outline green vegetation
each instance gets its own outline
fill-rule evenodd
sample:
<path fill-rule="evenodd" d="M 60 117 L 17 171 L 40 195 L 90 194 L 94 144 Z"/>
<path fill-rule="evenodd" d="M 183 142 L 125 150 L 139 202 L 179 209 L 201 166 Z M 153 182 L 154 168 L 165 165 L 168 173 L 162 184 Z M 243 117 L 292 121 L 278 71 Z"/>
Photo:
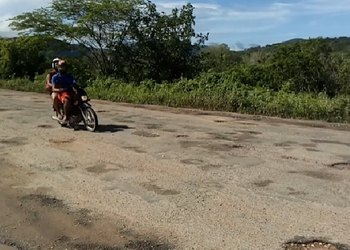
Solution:
<path fill-rule="evenodd" d="M 0 39 L 0 79 L 0 87 L 21 90 L 43 92 L 44 71 L 50 64 L 50 60 L 56 56 L 62 56 L 70 62 L 72 72 L 93 97 L 115 101 L 166 105 L 177 107 L 188 107 L 212 110 L 218 110 L 295 118 L 318 119 L 334 122 L 349 122 L 350 98 L 350 38 L 343 37 L 339 38 L 296 39 L 279 44 L 253 48 L 237 52 L 233 51 L 225 44 L 205 46 L 208 35 L 196 34 L 194 29 L 195 19 L 192 5 L 188 4 L 167 14 L 158 12 L 155 3 L 141 0 L 99 0 L 95 1 L 81 0 L 53 0 L 49 7 L 22 14 L 14 18 L 11 25 L 14 29 L 22 32 L 25 36 L 14 39 Z"/>
<path fill-rule="evenodd" d="M 45 90 L 42 85 L 42 83 L 38 84 L 32 83 L 34 82 L 30 80 L 25 78 L 20 78 L 22 79 L 4 80 L 0 80 L 0 88 L 15 90 L 19 91 L 32 92 L 44 93 L 46 91 Z M 41 82 L 44 81 L 43 79 Z"/>
<path fill-rule="evenodd" d="M 279 116 L 287 118 L 305 118 L 310 119 L 325 120 L 333 122 L 346 122 L 350 121 L 349 111 L 350 109 L 350 99 L 346 96 L 338 96 L 335 98 L 330 98 L 323 94 L 313 94 L 307 93 L 297 94 L 283 90 L 276 92 L 264 87 L 252 87 L 238 83 L 226 82 L 219 84 L 208 84 L 215 75 L 209 74 L 205 74 L 193 80 L 181 80 L 173 84 L 158 84 L 153 81 L 145 81 L 138 85 L 128 84 L 111 79 L 97 80 L 87 88 L 88 92 L 95 98 L 103 99 L 120 102 L 127 102 L 143 104 L 157 104 L 175 107 L 187 107 L 214 110 L 237 112 L 252 114 L 263 115 Z"/>

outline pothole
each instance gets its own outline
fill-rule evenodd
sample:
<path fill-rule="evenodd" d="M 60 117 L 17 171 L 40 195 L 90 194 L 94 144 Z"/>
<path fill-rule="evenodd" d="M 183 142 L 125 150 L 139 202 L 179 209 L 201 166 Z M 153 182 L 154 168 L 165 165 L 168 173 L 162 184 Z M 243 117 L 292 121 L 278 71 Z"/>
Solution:
<path fill-rule="evenodd" d="M 12 138 L 8 138 L 0 139 L 0 144 L 4 144 L 10 146 L 21 146 L 26 144 L 26 142 L 27 138 L 23 137 L 14 137 Z"/>
<path fill-rule="evenodd" d="M 291 156 L 281 156 L 282 159 L 289 160 L 298 161 L 298 158 Z"/>
<path fill-rule="evenodd" d="M 153 138 L 158 137 L 161 135 L 151 133 L 144 131 L 138 131 L 134 132 L 131 134 L 143 137 Z"/>
<path fill-rule="evenodd" d="M 279 147 L 290 147 L 297 144 L 297 142 L 291 141 L 287 141 L 285 142 L 275 143 L 274 146 Z"/>
<path fill-rule="evenodd" d="M 231 150 L 243 148 L 243 146 L 242 145 L 230 144 L 210 144 L 206 145 L 203 145 L 203 147 L 211 151 L 225 151 L 223 152 L 231 151 Z"/>
<path fill-rule="evenodd" d="M 232 137 L 227 135 L 228 134 L 216 133 L 208 133 L 213 139 L 220 140 L 228 141 L 232 141 L 233 139 Z"/>
<path fill-rule="evenodd" d="M 288 171 L 288 173 L 293 174 L 300 174 L 309 177 L 322 180 L 334 181 L 338 181 L 342 179 L 341 178 L 340 176 L 335 174 L 322 171 Z"/>
<path fill-rule="evenodd" d="M 0 112 L 11 111 L 11 109 L 4 108 L 0 108 Z"/>
<path fill-rule="evenodd" d="M 157 194 L 162 195 L 168 196 L 177 195 L 181 193 L 182 192 L 176 191 L 178 190 L 168 189 L 164 189 L 154 184 L 150 183 L 145 183 L 141 185 L 146 189 L 146 190 L 151 191 Z"/>
<path fill-rule="evenodd" d="M 127 146 L 129 147 L 122 147 L 122 148 L 133 151 L 136 153 L 147 153 L 147 152 L 139 147 L 135 147 L 129 146 L 131 147 Z"/>
<path fill-rule="evenodd" d="M 264 180 L 260 181 L 257 181 L 253 183 L 256 187 L 266 187 L 273 183 L 275 183 L 271 180 Z"/>
<path fill-rule="evenodd" d="M 4 240 L 0 238 L 0 249 L 3 250 L 17 250 L 28 249 L 26 248 L 21 244 L 17 242 L 9 240 Z"/>
<path fill-rule="evenodd" d="M 87 209 L 80 209 L 77 213 L 77 218 L 75 219 L 75 223 L 83 227 L 91 227 L 93 224 L 93 219 L 90 215 L 90 213 L 91 211 Z"/>
<path fill-rule="evenodd" d="M 167 244 L 164 244 L 148 240 L 140 240 L 138 241 L 131 241 L 127 244 L 125 245 L 126 249 L 131 249 L 138 250 L 136 249 L 145 250 L 166 250 L 173 249 L 173 247 Z"/>
<path fill-rule="evenodd" d="M 50 128 L 54 128 L 53 127 L 52 125 L 42 124 L 44 125 L 39 125 L 36 127 L 41 128 L 48 128 L 46 129 Z"/>
<path fill-rule="evenodd" d="M 100 244 L 94 243 L 76 243 L 71 245 L 75 248 L 72 249 L 79 250 L 86 250 L 90 249 L 103 250 L 120 250 L 121 248 L 117 246 L 112 246 Z"/>
<path fill-rule="evenodd" d="M 64 205 L 63 201 L 46 195 L 38 194 L 32 194 L 24 196 L 20 199 L 23 201 L 34 201 L 38 202 L 44 207 L 51 207 L 60 208 L 64 207 Z"/>
<path fill-rule="evenodd" d="M 18 108 L 13 109 L 9 108 L 0 108 L 0 112 L 15 111 L 20 111 L 24 109 Z"/>
<path fill-rule="evenodd" d="M 297 238 L 284 244 L 283 247 L 284 250 L 350 250 L 350 247 L 347 245 L 335 243 L 327 242 L 328 241 L 310 239 L 302 238 L 297 237 Z"/>
<path fill-rule="evenodd" d="M 149 129 L 158 129 L 162 128 L 163 125 L 159 124 L 146 124 L 146 128 Z"/>
<path fill-rule="evenodd" d="M 203 164 L 203 161 L 199 159 L 183 159 L 185 160 L 181 160 L 180 162 L 187 165 L 199 165 Z"/>
<path fill-rule="evenodd" d="M 208 164 L 206 165 L 204 165 L 200 167 L 203 171 L 217 170 L 218 169 L 223 167 L 222 165 Z"/>
<path fill-rule="evenodd" d="M 171 133 L 175 133 L 178 131 L 176 129 L 166 128 L 160 130 L 162 131 Z"/>
<path fill-rule="evenodd" d="M 180 134 L 175 136 L 177 137 L 175 138 L 188 138 L 189 136 L 190 135 Z"/>
<path fill-rule="evenodd" d="M 262 132 L 250 130 L 239 130 L 238 132 L 245 134 L 258 135 L 264 134 Z"/>
<path fill-rule="evenodd" d="M 55 144 L 66 144 L 71 143 L 75 141 L 76 140 L 72 138 L 68 138 L 66 139 L 49 139 L 49 142 Z"/>
<path fill-rule="evenodd" d="M 119 169 L 123 168 L 123 166 L 116 164 L 109 164 L 103 163 L 99 163 L 95 165 L 87 168 L 86 169 L 88 172 L 98 174 L 102 174 L 114 171 L 118 171 Z M 110 166 L 111 165 L 113 166 Z"/>
<path fill-rule="evenodd" d="M 350 162 L 340 162 L 338 163 L 334 163 L 330 165 L 329 166 L 329 167 L 334 168 L 340 170 L 346 170 L 344 169 L 350 170 Z"/>

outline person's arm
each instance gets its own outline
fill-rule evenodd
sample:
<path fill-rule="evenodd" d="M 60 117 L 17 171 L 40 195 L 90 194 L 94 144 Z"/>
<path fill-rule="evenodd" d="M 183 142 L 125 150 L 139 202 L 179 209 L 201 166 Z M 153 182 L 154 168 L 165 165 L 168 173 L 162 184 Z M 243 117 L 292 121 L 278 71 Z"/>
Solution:
<path fill-rule="evenodd" d="M 77 94 L 78 90 L 78 87 L 76 79 L 73 77 L 72 78 L 72 87 L 73 91 Z"/>
<path fill-rule="evenodd" d="M 51 78 L 50 74 L 47 74 L 45 82 L 45 89 L 47 92 L 51 92 L 52 90 L 52 85 L 50 80 Z"/>
<path fill-rule="evenodd" d="M 51 82 L 50 81 L 50 74 L 47 74 L 46 79 L 46 86 L 52 86 Z"/>
<path fill-rule="evenodd" d="M 77 82 L 73 76 L 69 75 L 67 75 L 67 82 L 69 83 L 69 87 L 68 89 L 76 93 L 78 88 L 77 83 Z"/>

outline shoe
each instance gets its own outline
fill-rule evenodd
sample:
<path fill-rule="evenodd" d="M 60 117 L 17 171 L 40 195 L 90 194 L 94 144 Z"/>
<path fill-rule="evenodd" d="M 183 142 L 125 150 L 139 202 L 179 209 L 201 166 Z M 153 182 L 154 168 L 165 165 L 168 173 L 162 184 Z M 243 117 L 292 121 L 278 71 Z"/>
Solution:
<path fill-rule="evenodd" d="M 63 118 L 58 121 L 63 125 L 67 125 L 68 123 L 66 116 L 63 117 Z"/>
<path fill-rule="evenodd" d="M 60 121 L 59 117 L 55 115 L 51 117 L 53 118 L 51 119 L 58 121 Z"/>
<path fill-rule="evenodd" d="M 60 114 L 52 116 L 52 119 L 58 121 L 62 120 L 63 118 L 64 117 Z"/>

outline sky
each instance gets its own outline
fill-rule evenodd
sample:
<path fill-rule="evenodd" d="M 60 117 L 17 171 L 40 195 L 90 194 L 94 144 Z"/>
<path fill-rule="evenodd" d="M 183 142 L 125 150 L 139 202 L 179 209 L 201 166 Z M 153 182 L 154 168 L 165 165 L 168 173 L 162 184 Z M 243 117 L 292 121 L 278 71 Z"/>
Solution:
<path fill-rule="evenodd" d="M 195 32 L 209 33 L 209 39 L 208 44 L 225 43 L 229 45 L 232 49 L 239 50 L 253 46 L 277 43 L 291 39 L 297 38 L 350 36 L 350 0 L 244 0 L 193 0 L 189 1 L 163 0 L 154 0 L 160 11 L 168 11 L 175 7 L 180 7 L 188 2 L 192 3 L 195 8 L 196 21 Z M 50 0 L 0 0 L 0 36 L 15 36 L 16 34 L 8 28 L 8 19 L 23 12 L 31 11 L 37 8 L 49 6 Z"/>

